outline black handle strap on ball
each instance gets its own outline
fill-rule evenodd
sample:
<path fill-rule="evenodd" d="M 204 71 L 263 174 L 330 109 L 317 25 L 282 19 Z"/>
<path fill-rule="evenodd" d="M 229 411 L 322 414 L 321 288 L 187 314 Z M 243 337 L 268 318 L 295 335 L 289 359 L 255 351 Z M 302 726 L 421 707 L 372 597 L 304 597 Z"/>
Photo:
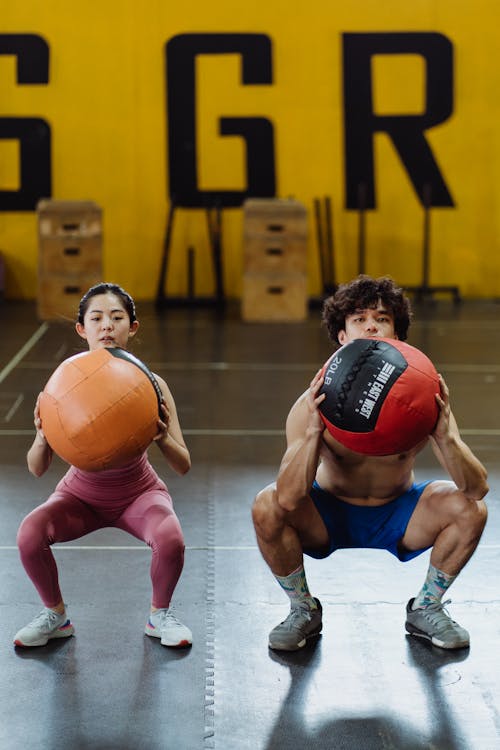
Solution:
<path fill-rule="evenodd" d="M 161 406 L 163 402 L 163 395 L 159 385 L 154 375 L 143 362 L 128 351 L 117 347 L 106 348 L 112 356 L 130 362 L 139 368 L 149 379 L 156 393 L 158 404 L 158 413 L 161 420 L 163 417 L 161 410 Z"/>
<path fill-rule="evenodd" d="M 371 341 L 364 350 L 352 364 L 350 369 L 340 387 L 340 391 L 337 395 L 336 405 L 336 409 L 333 416 L 339 423 L 343 422 L 345 406 L 353 385 L 358 375 L 363 368 L 366 361 L 371 357 L 373 352 L 377 347 L 377 342 Z"/>

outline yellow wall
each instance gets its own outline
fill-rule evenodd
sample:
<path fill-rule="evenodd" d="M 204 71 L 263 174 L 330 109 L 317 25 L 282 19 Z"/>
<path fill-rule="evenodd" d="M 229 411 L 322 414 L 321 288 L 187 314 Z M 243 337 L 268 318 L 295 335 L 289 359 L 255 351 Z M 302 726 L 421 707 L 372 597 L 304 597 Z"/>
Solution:
<path fill-rule="evenodd" d="M 466 297 L 500 296 L 500 235 L 496 227 L 500 179 L 498 124 L 500 112 L 498 49 L 500 8 L 496 0 L 423 0 L 412 2 L 363 0 L 359 3 L 302 3 L 280 0 L 235 5 L 233 0 L 182 3 L 122 0 L 81 1 L 27 0 L 2 6 L 0 34 L 32 33 L 42 36 L 50 47 L 50 73 L 48 85 L 17 85 L 14 56 L 0 54 L 0 117 L 41 117 L 50 125 L 52 137 L 52 186 L 54 199 L 92 199 L 104 208 L 104 278 L 121 283 L 139 299 L 154 298 L 168 206 L 164 44 L 180 33 L 265 33 L 272 41 L 273 84 L 242 86 L 239 55 L 203 55 L 196 60 L 199 186 L 203 189 L 245 190 L 245 150 L 242 138 L 218 136 L 218 117 L 261 115 L 274 124 L 277 196 L 294 196 L 311 210 L 314 196 L 333 196 L 337 279 L 343 282 L 357 273 L 357 213 L 345 209 L 342 65 L 342 33 L 436 31 L 450 39 L 454 49 L 454 111 L 450 118 L 425 134 L 455 202 L 454 208 L 434 208 L 431 220 L 431 284 L 458 284 Z M 375 275 L 388 273 L 404 284 L 420 283 L 423 209 L 389 137 L 381 132 L 374 137 L 377 208 L 366 215 L 366 271 Z M 419 55 L 377 56 L 372 65 L 375 112 L 418 113 L 424 106 L 425 67 Z M 35 212 L 0 212 L 0 248 L 6 264 L 7 297 L 35 298 L 37 249 Z M 195 246 L 197 294 L 211 294 L 212 282 L 205 219 L 201 210 L 181 209 L 175 222 L 168 292 L 181 295 L 186 289 L 186 248 Z M 242 210 L 236 207 L 223 211 L 225 286 L 229 296 L 240 296 L 242 272 Z M 0 140 L 0 190 L 19 188 L 19 144 L 14 140 Z M 313 221 L 308 258 L 310 294 L 321 291 Z"/>

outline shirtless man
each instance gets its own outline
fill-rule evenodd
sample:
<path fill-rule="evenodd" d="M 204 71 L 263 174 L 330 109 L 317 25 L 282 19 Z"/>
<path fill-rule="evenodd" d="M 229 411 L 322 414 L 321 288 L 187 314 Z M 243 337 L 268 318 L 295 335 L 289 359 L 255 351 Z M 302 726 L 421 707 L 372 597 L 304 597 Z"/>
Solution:
<path fill-rule="evenodd" d="M 488 491 L 486 470 L 462 440 L 450 406 L 449 392 L 444 380 L 440 377 L 440 394 L 435 394 L 440 416 L 430 439 L 434 454 L 451 479 L 414 483 L 414 463 L 427 440 L 403 454 L 376 457 L 359 454 L 345 448 L 324 427 L 318 408 L 324 396 L 319 393 L 323 380 L 319 371 L 291 409 L 286 422 L 287 447 L 275 482 L 257 494 L 253 508 L 253 519 L 260 550 L 275 577 L 290 599 L 291 609 L 288 617 L 270 632 L 269 647 L 276 650 L 297 650 L 322 630 L 322 609 L 319 600 L 310 594 L 305 574 L 303 554 L 323 559 L 339 548 L 383 548 L 405 562 L 432 547 L 427 575 L 421 589 L 406 607 L 406 631 L 445 649 L 469 647 L 469 633 L 449 616 L 442 601 L 444 594 L 475 551 L 486 522 L 487 510 L 483 499 Z M 324 304 L 322 316 L 330 338 L 335 343 L 343 345 L 357 338 L 382 337 L 406 340 L 411 315 L 409 301 L 389 277 L 374 279 L 364 275 L 339 288 Z"/>

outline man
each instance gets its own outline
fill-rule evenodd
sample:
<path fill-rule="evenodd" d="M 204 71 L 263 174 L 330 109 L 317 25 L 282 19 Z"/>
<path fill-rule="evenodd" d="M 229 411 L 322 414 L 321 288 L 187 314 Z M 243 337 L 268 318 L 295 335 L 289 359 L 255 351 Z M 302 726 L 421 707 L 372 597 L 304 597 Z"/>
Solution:
<path fill-rule="evenodd" d="M 348 450 L 326 430 L 320 416 L 319 407 L 324 397 L 320 392 L 323 381 L 320 370 L 290 410 L 286 424 L 287 447 L 275 482 L 258 493 L 253 509 L 253 520 L 261 553 L 281 586 L 290 598 L 291 608 L 288 617 L 270 632 L 269 647 L 278 650 L 297 650 L 322 630 L 322 609 L 319 600 L 311 595 L 305 575 L 303 553 L 315 558 L 325 558 L 337 549 L 349 547 L 385 548 L 404 562 L 432 548 L 427 576 L 421 589 L 406 607 L 406 631 L 446 649 L 469 647 L 469 633 L 452 619 L 444 609 L 443 596 L 476 549 L 486 522 L 487 512 L 483 499 L 488 491 L 486 470 L 461 438 L 450 405 L 448 388 L 440 376 L 440 393 L 435 395 L 440 415 L 430 439 L 434 454 L 451 479 L 414 483 L 414 464 L 427 439 L 406 453 L 387 456 L 367 456 Z M 331 340 L 343 346 L 356 338 L 381 337 L 405 340 L 411 317 L 410 303 L 402 292 L 388 276 L 377 279 L 363 275 L 339 288 L 323 305 L 323 320 Z"/>

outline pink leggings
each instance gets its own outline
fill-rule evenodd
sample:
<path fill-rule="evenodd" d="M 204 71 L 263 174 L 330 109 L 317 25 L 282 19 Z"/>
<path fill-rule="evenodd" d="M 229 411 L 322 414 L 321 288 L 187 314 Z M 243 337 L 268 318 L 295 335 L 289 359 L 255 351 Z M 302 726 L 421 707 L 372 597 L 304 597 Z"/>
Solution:
<path fill-rule="evenodd" d="M 113 527 L 121 529 L 146 542 L 152 549 L 152 558 L 150 572 L 152 584 L 152 605 L 157 608 L 167 608 L 183 568 L 184 556 L 184 540 L 179 521 L 173 509 L 172 501 L 167 489 L 159 479 L 123 507 L 123 502 L 112 508 L 110 503 L 105 503 L 108 507 L 100 508 L 98 503 L 83 501 L 67 490 L 72 483 L 63 479 L 47 501 L 32 511 L 23 521 L 19 529 L 17 541 L 23 565 L 46 607 L 54 607 L 62 600 L 56 563 L 49 545 L 77 539 L 100 528 Z M 75 471 L 70 469 L 67 478 Z M 80 481 L 83 472 L 78 472 Z"/>

